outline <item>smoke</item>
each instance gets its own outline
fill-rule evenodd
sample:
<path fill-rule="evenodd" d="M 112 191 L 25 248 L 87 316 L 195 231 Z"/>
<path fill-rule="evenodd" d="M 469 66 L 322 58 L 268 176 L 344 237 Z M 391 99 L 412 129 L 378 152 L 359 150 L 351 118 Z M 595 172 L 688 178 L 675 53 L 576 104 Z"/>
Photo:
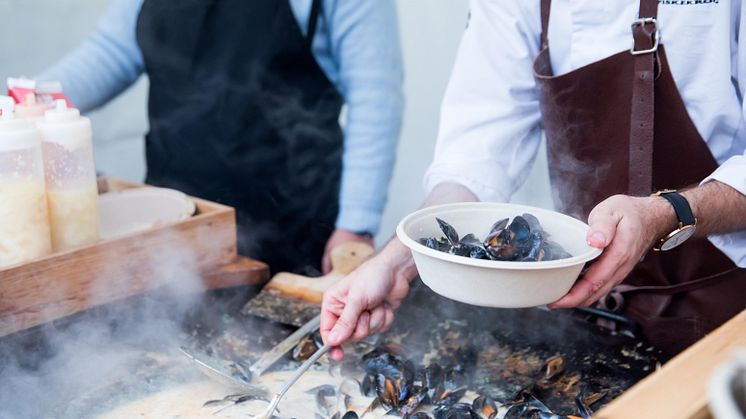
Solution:
<path fill-rule="evenodd" d="M 98 305 L 109 300 L 107 296 L 137 293 L 142 279 L 127 272 L 135 268 L 153 271 L 149 286 L 158 287 L 155 291 L 109 304 L 0 339 L 0 418 L 67 418 L 94 417 L 94 413 L 139 394 L 167 385 L 169 380 L 177 381 L 193 371 L 188 368 L 176 368 L 177 373 L 169 376 L 160 373 L 179 364 L 180 357 L 171 358 L 186 337 L 181 326 L 188 313 L 199 303 L 203 287 L 194 256 L 189 245 L 171 236 L 153 249 L 148 260 L 130 260 L 128 269 L 105 269 L 92 283 L 92 304 Z M 54 292 L 69 293 L 64 284 L 56 284 Z M 123 260 L 112 260 L 111 267 L 120 264 Z"/>
<path fill-rule="evenodd" d="M 572 150 L 567 145 L 555 144 L 552 148 L 554 152 L 554 165 L 549 168 L 552 197 L 556 207 L 561 212 L 582 220 L 587 220 L 587 212 L 597 204 L 595 194 L 603 180 L 610 176 L 611 162 L 601 164 L 591 161 L 584 161 L 577 158 Z"/>

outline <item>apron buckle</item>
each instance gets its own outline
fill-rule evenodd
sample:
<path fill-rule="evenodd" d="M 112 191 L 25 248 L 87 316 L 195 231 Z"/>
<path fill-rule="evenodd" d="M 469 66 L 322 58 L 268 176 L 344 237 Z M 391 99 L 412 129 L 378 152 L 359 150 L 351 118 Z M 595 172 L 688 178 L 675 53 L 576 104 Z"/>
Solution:
<path fill-rule="evenodd" d="M 630 53 L 633 55 L 641 55 L 656 52 L 659 46 L 661 37 L 660 32 L 657 26 L 657 19 L 650 17 L 638 19 L 632 22 L 631 26 L 633 30 L 637 27 L 646 25 L 650 24 L 654 26 L 653 41 L 654 43 L 651 49 L 637 50 L 635 49 L 635 45 L 631 46 Z"/>

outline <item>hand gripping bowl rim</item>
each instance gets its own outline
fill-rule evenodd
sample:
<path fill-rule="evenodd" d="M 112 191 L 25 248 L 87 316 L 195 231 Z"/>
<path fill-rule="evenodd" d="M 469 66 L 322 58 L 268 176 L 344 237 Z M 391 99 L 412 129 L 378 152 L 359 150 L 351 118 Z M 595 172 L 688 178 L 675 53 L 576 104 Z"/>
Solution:
<path fill-rule="evenodd" d="M 430 213 L 435 223 L 435 217 L 448 217 L 442 214 L 451 211 L 496 209 L 494 210 L 507 209 L 514 210 L 516 214 L 511 217 L 524 213 L 545 214 L 563 219 L 588 231 L 589 226 L 585 223 L 572 217 L 555 211 L 524 205 L 505 203 L 472 202 L 444 204 L 423 208 L 411 213 L 401 220 L 396 229 L 397 236 L 402 243 L 412 251 L 431 257 L 449 262 L 467 266 L 496 269 L 511 270 L 540 270 L 569 267 L 590 261 L 596 258 L 602 253 L 601 249 L 590 247 L 588 251 L 572 257 L 548 261 L 525 262 L 509 261 L 501 261 L 477 259 L 454 255 L 429 248 L 408 235 L 405 230 L 406 226 L 414 220 Z"/>

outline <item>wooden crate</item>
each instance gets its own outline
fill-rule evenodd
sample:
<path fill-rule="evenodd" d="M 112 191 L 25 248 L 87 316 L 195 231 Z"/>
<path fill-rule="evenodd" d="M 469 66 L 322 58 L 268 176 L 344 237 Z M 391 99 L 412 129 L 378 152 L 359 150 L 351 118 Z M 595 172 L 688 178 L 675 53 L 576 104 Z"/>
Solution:
<path fill-rule="evenodd" d="M 0 270 L 0 337 L 35 326 L 96 306 L 141 293 L 178 281 L 195 290 L 262 283 L 268 279 L 268 267 L 260 262 L 237 256 L 235 213 L 232 208 L 193 197 L 197 207 L 197 215 L 179 223 L 156 227 L 146 231 L 123 236 L 74 250 L 55 254 L 29 263 Z M 110 190 L 123 190 L 141 185 L 109 178 L 99 185 Z"/>

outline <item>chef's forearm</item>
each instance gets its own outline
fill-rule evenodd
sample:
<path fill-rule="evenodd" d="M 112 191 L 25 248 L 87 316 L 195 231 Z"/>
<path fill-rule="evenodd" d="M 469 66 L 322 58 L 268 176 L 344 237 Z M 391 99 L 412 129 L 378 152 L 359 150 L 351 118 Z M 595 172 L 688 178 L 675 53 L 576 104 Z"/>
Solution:
<path fill-rule="evenodd" d="M 746 196 L 727 184 L 714 180 L 697 187 L 683 191 L 682 195 L 687 199 L 697 220 L 697 236 L 703 236 L 721 233 L 726 233 L 746 229 Z"/>
<path fill-rule="evenodd" d="M 410 250 L 395 237 L 383 248 L 379 255 L 392 269 L 395 276 L 411 281 L 417 274 L 416 267 Z M 453 183 L 441 183 L 434 188 L 426 198 L 421 207 L 423 208 L 435 205 L 459 202 L 469 202 L 478 200 L 476 196 L 467 188 L 461 185 Z"/>

